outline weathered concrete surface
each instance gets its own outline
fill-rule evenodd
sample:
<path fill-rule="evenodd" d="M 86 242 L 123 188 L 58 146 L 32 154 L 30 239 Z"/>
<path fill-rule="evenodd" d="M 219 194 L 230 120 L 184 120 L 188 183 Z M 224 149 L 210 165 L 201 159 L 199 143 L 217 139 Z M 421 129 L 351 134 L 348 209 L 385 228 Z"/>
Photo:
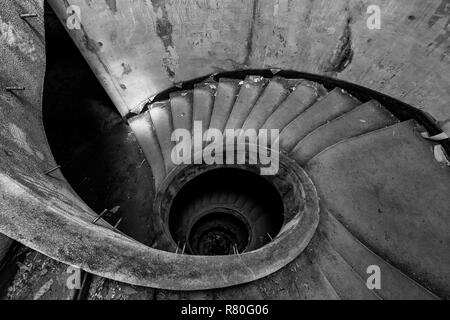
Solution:
<path fill-rule="evenodd" d="M 450 188 L 450 168 L 436 161 L 433 154 L 433 144 L 423 139 L 420 134 L 421 128 L 411 120 L 348 140 L 323 151 L 311 160 L 306 168 L 311 175 L 319 191 L 322 205 L 337 217 L 340 222 L 360 241 L 391 264 L 441 297 L 450 298 L 450 218 L 449 214 L 450 202 L 448 195 Z"/>
<path fill-rule="evenodd" d="M 13 242 L 13 240 L 9 238 L 2 234 L 0 234 L 0 265 L 2 264 L 3 260 L 5 257 Z"/>
<path fill-rule="evenodd" d="M 89 291 L 87 298 L 89 300 L 154 300 L 156 295 L 157 291 L 156 289 L 133 286 L 131 285 L 100 277 L 94 277 L 90 284 Z"/>
<path fill-rule="evenodd" d="M 77 291 L 74 289 L 69 289 L 67 285 L 69 278 L 71 274 L 68 269 L 68 266 L 34 251 L 29 250 L 25 259 L 23 262 L 18 262 L 18 271 L 15 276 L 12 284 L 8 289 L 5 299 L 10 300 L 71 300 L 75 298 Z"/>
<path fill-rule="evenodd" d="M 175 1 L 162 0 L 116 1 L 50 0 L 51 4 L 64 24 L 72 12 L 66 13 L 66 6 L 75 5 L 81 9 L 81 30 L 73 29 L 70 33 L 118 108 L 123 114 L 174 82 L 190 79 L 216 71 L 268 67 L 292 69 L 330 76 L 356 83 L 384 93 L 429 112 L 450 134 L 450 102 L 449 27 L 449 0 L 354 0 L 314 1 L 264 0 L 242 1 L 229 0 Z M 379 5 L 381 10 L 381 30 L 371 30 L 367 27 L 368 5 Z"/>
<path fill-rule="evenodd" d="M 338 291 L 342 298 L 348 297 L 354 299 L 358 297 L 358 293 L 354 289 L 349 283 L 348 279 L 356 277 L 361 279 L 358 281 L 365 291 L 368 289 L 366 283 L 368 275 L 367 270 L 368 266 L 378 266 L 380 270 L 382 283 L 380 288 L 372 291 L 380 298 L 391 300 L 419 299 L 420 300 L 437 299 L 438 297 L 398 269 L 382 256 L 378 255 L 372 251 L 353 235 L 347 227 L 340 223 L 332 213 L 323 208 L 319 230 L 321 241 L 327 244 L 329 253 L 333 252 L 345 265 L 349 266 L 353 276 L 348 277 L 333 270 L 333 262 L 329 274 L 329 278 L 341 277 L 341 284 L 335 282 L 335 290 Z M 327 254 L 325 252 L 320 252 L 316 247 L 316 258 Z M 317 262 L 326 273 L 326 266 L 320 264 L 320 257 Z M 347 285 L 349 290 L 344 290 Z"/>
<path fill-rule="evenodd" d="M 299 164 L 303 165 L 307 163 L 310 159 L 323 150 L 341 141 L 391 125 L 399 121 L 376 101 L 372 100 L 337 118 L 329 123 L 327 123 L 313 131 L 309 134 L 297 144 L 291 153 L 291 157 L 296 160 Z"/>
<path fill-rule="evenodd" d="M 37 110 L 33 110 L 32 105 L 37 97 L 39 103 L 42 87 L 34 85 L 38 79 L 37 71 L 41 71 L 45 65 L 42 40 L 43 34 L 43 20 L 42 16 L 33 21 L 29 25 L 25 25 L 19 14 L 29 12 L 42 11 L 42 1 L 30 1 L 19 5 L 8 1 L 2 1 L 0 7 L 0 55 L 1 59 L 0 70 L 0 169 L 9 161 L 17 161 L 16 154 L 17 150 L 26 157 L 34 158 L 38 162 L 42 163 L 45 157 L 44 152 L 31 146 L 35 141 L 34 137 L 28 135 L 32 128 L 22 128 L 22 126 L 37 125 L 38 121 L 34 121 L 25 116 L 21 104 L 26 105 L 29 109 L 30 114 L 39 117 Z M 0 264 L 12 243 L 11 239 L 0 233 Z M 29 90 L 13 94 L 5 91 L 5 86 L 23 86 L 28 88 Z"/>

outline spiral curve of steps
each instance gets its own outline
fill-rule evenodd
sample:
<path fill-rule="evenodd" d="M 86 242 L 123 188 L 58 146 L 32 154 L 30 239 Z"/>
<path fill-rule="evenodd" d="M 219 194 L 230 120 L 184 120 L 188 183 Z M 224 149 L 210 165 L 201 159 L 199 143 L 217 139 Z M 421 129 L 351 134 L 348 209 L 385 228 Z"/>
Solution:
<path fill-rule="evenodd" d="M 180 90 L 172 92 L 169 99 L 152 103 L 139 114 L 129 118 L 129 122 L 152 169 L 157 189 L 175 166 L 169 157 L 176 142 L 170 141 L 173 129 L 182 128 L 192 131 L 194 121 L 201 121 L 203 130 L 217 129 L 224 133 L 226 129 L 279 129 L 279 151 L 300 164 L 311 177 L 318 190 L 321 210 L 319 227 L 307 248 L 291 265 L 303 264 L 305 269 L 293 278 L 301 278 L 305 272 L 316 273 L 318 288 L 311 289 L 317 296 L 305 298 L 359 298 L 363 299 L 434 298 L 448 296 L 450 292 L 449 256 L 447 250 L 450 240 L 448 233 L 450 219 L 447 213 L 450 203 L 444 192 L 450 188 L 450 171 L 434 160 L 429 150 L 434 145 L 419 135 L 425 129 L 414 120 L 401 121 L 376 100 L 361 102 L 338 86 L 330 91 L 320 84 L 309 80 L 275 77 L 268 79 L 258 76 L 248 76 L 244 79 L 221 78 L 217 81 L 209 79 L 196 84 L 192 90 Z M 368 261 L 382 269 L 384 284 L 381 290 L 369 290 L 366 285 Z M 439 187 L 432 196 L 435 204 L 425 216 L 426 202 L 431 196 L 425 194 L 426 184 L 437 183 Z M 409 228 L 407 232 L 401 230 L 406 223 Z M 279 278 L 283 271 L 272 276 Z M 411 243 L 418 246 L 411 251 Z"/>

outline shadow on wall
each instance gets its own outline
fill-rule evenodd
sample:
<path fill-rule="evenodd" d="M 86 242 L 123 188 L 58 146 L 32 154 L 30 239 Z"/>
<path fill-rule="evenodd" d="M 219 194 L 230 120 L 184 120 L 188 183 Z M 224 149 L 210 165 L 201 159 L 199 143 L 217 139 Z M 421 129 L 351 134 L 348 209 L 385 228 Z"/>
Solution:
<path fill-rule="evenodd" d="M 118 209 L 116 213 L 104 216 L 112 226 L 122 219 L 118 228 L 126 234 L 147 245 L 153 245 L 152 219 L 153 189 L 152 174 L 129 128 L 121 117 L 84 59 L 52 10 L 46 2 L 45 8 L 46 50 L 47 62 L 43 101 L 43 115 L 46 134 L 53 154 L 65 177 L 81 198 L 98 214 L 105 209 Z"/>

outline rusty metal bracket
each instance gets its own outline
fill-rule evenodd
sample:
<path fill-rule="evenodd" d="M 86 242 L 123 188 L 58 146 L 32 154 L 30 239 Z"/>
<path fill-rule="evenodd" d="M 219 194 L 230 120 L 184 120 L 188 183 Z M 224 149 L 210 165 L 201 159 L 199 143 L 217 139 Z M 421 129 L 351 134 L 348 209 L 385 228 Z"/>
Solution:
<path fill-rule="evenodd" d="M 5 87 L 5 90 L 8 91 L 24 91 L 25 89 L 25 87 L 13 86 L 9 86 Z"/>
<path fill-rule="evenodd" d="M 25 20 L 29 18 L 34 18 L 38 17 L 38 14 L 34 13 L 23 13 L 25 14 L 20 14 L 20 18 L 24 19 Z"/>
<path fill-rule="evenodd" d="M 49 175 L 57 170 L 61 168 L 61 165 L 57 165 L 57 166 L 48 170 L 44 172 L 45 175 Z"/>

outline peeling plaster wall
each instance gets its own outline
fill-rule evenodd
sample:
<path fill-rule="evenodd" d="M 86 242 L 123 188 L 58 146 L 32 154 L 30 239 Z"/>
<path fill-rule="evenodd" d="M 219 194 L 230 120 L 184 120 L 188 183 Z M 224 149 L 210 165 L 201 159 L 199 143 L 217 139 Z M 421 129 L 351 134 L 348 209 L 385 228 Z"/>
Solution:
<path fill-rule="evenodd" d="M 403 101 L 428 112 L 450 133 L 450 102 L 449 28 L 450 0 L 334 0 L 254 0 L 250 1 L 234 0 L 157 0 L 121 1 L 49 0 L 64 24 L 69 16 L 66 11 L 66 6 L 75 5 L 81 9 L 81 28 L 69 31 L 123 115 L 156 93 L 176 83 L 218 71 L 248 68 L 282 68 L 321 74 L 360 84 Z M 371 30 L 367 27 L 368 5 L 379 5 L 381 9 L 381 30 Z"/>

